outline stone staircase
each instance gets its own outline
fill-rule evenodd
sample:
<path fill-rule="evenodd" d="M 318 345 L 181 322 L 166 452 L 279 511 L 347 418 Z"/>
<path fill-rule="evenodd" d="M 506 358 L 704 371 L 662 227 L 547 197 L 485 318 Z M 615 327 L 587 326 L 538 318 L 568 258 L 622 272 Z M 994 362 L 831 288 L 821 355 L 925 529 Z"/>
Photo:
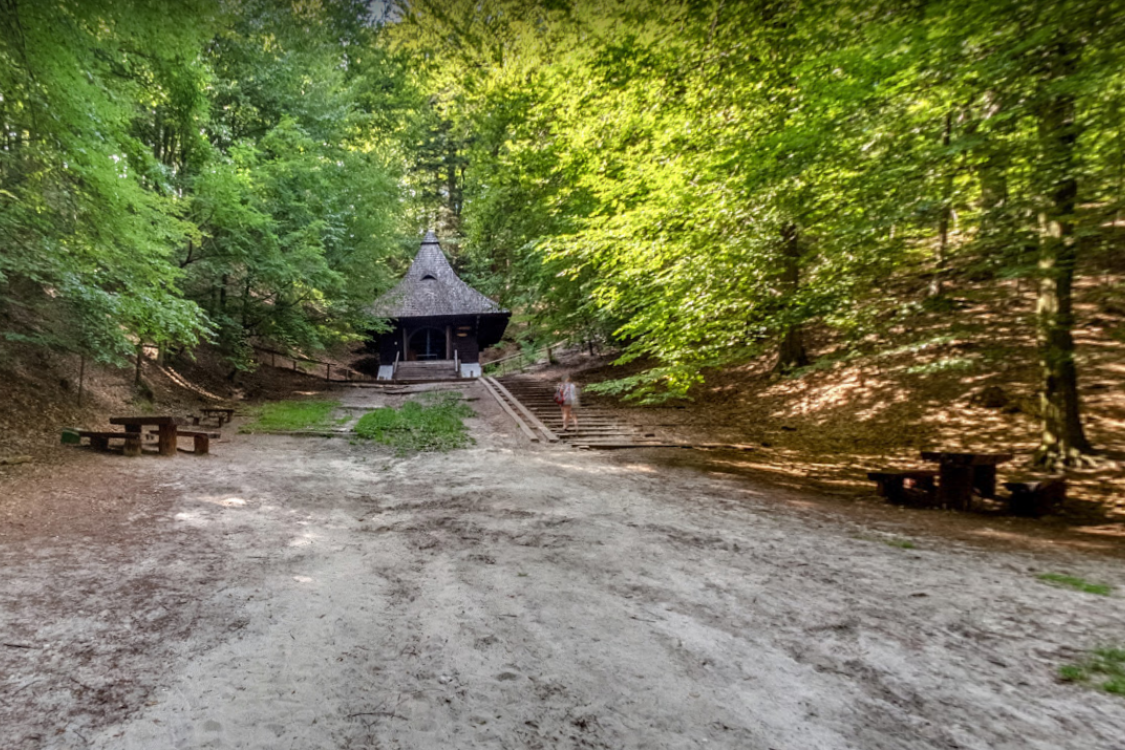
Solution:
<path fill-rule="evenodd" d="M 561 440 L 577 447 L 615 447 L 655 445 L 660 444 L 652 434 L 645 434 L 619 417 L 612 408 L 592 406 L 580 406 L 575 410 L 580 427 L 562 431 L 561 409 L 554 401 L 555 383 L 520 375 L 505 375 L 497 379 L 507 390 L 516 399 Z"/>
<path fill-rule="evenodd" d="M 428 360 L 426 361 L 416 361 L 400 362 L 395 371 L 394 378 L 395 382 L 440 381 L 455 380 L 459 377 L 453 360 Z"/>

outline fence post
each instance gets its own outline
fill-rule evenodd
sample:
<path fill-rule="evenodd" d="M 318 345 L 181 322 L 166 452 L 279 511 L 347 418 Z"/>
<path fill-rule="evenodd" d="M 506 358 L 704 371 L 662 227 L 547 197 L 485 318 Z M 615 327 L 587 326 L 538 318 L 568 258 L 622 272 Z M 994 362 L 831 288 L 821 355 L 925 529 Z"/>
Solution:
<path fill-rule="evenodd" d="M 326 363 L 326 381 L 330 382 L 331 380 L 331 366 L 333 366 L 329 363 Z"/>

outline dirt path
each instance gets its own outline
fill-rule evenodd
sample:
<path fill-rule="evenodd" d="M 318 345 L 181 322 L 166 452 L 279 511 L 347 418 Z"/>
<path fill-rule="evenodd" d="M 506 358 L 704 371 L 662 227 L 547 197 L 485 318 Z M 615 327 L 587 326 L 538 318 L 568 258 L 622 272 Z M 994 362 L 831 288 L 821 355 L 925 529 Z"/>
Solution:
<path fill-rule="evenodd" d="M 917 748 L 1107 749 L 1125 747 L 1125 701 L 1057 682 L 1054 671 L 1084 647 L 1125 640 L 1125 600 L 1056 589 L 1035 580 L 1035 572 L 1066 571 L 1125 587 L 1125 564 L 1111 559 L 992 552 L 923 538 L 908 550 L 836 516 L 777 503 L 773 490 L 742 480 L 658 467 L 628 458 L 528 446 L 483 392 L 471 450 L 401 459 L 342 439 L 242 436 L 217 444 L 211 457 L 137 460 L 84 454 L 73 471 L 42 486 L 43 501 L 110 481 L 111 487 L 73 532 L 49 524 L 36 536 L 6 525 L 1 544 L 0 748 L 739 748 L 773 750 Z M 382 396 L 361 389 L 345 396 L 352 405 L 377 402 Z"/>

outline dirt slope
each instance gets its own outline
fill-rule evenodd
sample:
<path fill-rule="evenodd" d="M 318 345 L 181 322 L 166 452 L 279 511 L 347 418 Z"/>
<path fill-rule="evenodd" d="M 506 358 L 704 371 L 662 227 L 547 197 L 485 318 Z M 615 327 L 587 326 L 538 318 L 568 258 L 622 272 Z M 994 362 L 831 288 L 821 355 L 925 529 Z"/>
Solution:
<path fill-rule="evenodd" d="M 919 450 L 940 450 L 1016 453 L 1017 460 L 1002 467 L 1002 476 L 1012 480 L 1042 476 L 1028 464 L 1038 440 L 1033 289 L 1026 284 L 989 282 L 986 286 L 968 284 L 951 291 L 945 307 L 929 312 L 920 303 L 888 308 L 860 341 L 846 342 L 812 331 L 813 366 L 782 379 L 771 373 L 772 361 L 768 356 L 735 369 L 707 373 L 706 383 L 692 391 L 690 400 L 632 410 L 631 419 L 673 437 L 701 442 L 751 443 L 755 452 L 714 458 L 713 465 L 737 471 L 758 469 L 780 483 L 861 498 L 871 490 L 864 473 L 884 467 L 920 466 Z M 1078 288 L 1078 352 L 1085 426 L 1093 443 L 1104 450 L 1101 467 L 1069 474 L 1071 500 L 1064 511 L 1075 522 L 1088 523 L 1099 518 L 1125 519 L 1125 310 L 1107 290 L 1119 288 L 1121 276 L 1108 276 L 1085 282 Z M 614 368 L 607 357 L 594 359 L 575 353 L 558 367 L 544 369 L 541 376 L 553 379 L 566 370 L 587 384 L 618 377 L 637 368 Z M 1000 392 L 1001 402 L 985 406 L 979 396 L 989 387 Z M 896 298 L 921 298 L 922 288 L 896 291 Z"/>
<path fill-rule="evenodd" d="M 907 550 L 893 529 L 869 527 L 817 505 L 817 498 L 757 482 L 665 467 L 640 457 L 588 453 L 528 445 L 487 395 L 481 394 L 471 450 L 401 458 L 343 440 L 237 435 L 208 457 L 130 459 L 90 453 L 34 494 L 84 504 L 95 523 L 22 528 L 1 540 L 0 627 L 15 647 L 0 649 L 0 718 L 7 748 L 450 748 L 785 748 L 1110 750 L 1125 729 L 1125 703 L 1057 680 L 1056 669 L 1090 645 L 1121 640 L 1125 601 L 1053 588 L 1034 579 L 1038 572 L 1064 571 L 1125 587 L 1123 562 L 1056 552 L 992 552 L 921 534 Z M 372 406 L 390 403 L 385 395 L 357 388 L 346 403 Z"/>

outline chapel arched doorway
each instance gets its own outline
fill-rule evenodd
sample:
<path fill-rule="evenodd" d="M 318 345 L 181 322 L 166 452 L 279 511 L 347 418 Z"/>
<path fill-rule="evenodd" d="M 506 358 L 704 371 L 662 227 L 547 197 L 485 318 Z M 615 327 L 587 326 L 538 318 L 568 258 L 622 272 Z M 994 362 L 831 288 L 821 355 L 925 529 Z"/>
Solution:
<path fill-rule="evenodd" d="M 428 327 L 417 330 L 409 337 L 407 361 L 419 361 L 445 359 L 447 346 L 446 331 L 437 328 Z"/>

